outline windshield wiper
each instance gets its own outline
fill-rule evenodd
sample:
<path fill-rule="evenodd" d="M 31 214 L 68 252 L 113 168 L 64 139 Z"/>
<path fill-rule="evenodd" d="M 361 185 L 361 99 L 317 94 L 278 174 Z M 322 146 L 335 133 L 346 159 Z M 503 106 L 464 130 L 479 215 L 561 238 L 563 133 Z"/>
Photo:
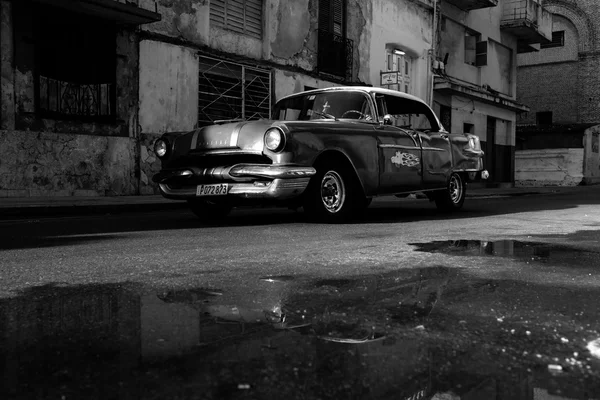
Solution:
<path fill-rule="evenodd" d="M 313 110 L 312 112 L 317 115 L 328 119 L 333 119 L 336 121 L 338 120 L 335 116 L 330 114 L 318 111 Z"/>

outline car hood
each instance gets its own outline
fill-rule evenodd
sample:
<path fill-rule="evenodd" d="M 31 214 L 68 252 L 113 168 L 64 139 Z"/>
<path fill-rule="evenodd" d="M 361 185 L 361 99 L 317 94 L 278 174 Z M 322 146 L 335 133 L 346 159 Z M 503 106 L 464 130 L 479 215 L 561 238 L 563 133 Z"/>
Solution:
<path fill-rule="evenodd" d="M 185 135 L 184 141 L 189 141 L 190 150 L 202 150 L 234 148 L 259 151 L 263 151 L 263 140 L 265 131 L 275 123 L 271 120 L 261 120 L 257 121 L 247 121 L 207 126 L 193 131 Z"/>

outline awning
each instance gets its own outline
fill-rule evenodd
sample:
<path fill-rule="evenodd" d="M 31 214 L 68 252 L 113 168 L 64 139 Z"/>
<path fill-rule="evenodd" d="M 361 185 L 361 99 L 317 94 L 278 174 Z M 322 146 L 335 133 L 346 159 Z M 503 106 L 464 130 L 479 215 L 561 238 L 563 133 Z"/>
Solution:
<path fill-rule="evenodd" d="M 69 10 L 75 12 L 113 21 L 119 23 L 131 25 L 138 25 L 156 22 L 161 20 L 161 14 L 157 12 L 156 6 L 153 11 L 148 9 L 143 8 L 124 0 L 33 0 L 34 2 L 41 3 Z"/>

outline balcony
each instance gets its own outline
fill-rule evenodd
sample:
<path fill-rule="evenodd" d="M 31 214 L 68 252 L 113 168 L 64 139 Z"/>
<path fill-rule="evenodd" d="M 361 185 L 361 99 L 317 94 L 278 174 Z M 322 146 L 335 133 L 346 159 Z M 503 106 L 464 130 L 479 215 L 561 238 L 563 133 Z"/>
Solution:
<path fill-rule="evenodd" d="M 49 5 L 65 9 L 82 14 L 91 15 L 100 18 L 110 20 L 117 23 L 132 25 L 138 25 L 161 21 L 161 14 L 158 13 L 156 0 L 32 0 L 35 2 Z"/>
<path fill-rule="evenodd" d="M 452 4 L 460 9 L 464 11 L 468 11 L 485 8 L 494 7 L 498 5 L 498 0 L 447 0 L 448 3 Z"/>
<path fill-rule="evenodd" d="M 335 76 L 343 79 L 349 83 L 352 79 L 353 51 L 353 41 L 340 35 L 324 30 L 318 30 L 318 45 L 317 66 L 318 72 Z"/>
<path fill-rule="evenodd" d="M 542 5 L 542 0 L 506 0 L 503 4 L 503 12 L 501 22 L 501 29 L 506 32 L 516 36 L 519 42 L 524 45 L 528 45 L 538 43 L 545 43 L 550 41 L 552 37 L 552 14 L 544 9 Z"/>

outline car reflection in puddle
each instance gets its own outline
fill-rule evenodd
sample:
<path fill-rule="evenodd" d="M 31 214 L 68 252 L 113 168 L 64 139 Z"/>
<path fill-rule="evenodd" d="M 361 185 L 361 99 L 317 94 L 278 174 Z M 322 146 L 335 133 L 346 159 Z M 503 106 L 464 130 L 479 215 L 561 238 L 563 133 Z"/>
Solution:
<path fill-rule="evenodd" d="M 523 338 L 511 343 L 510 329 L 520 329 L 514 323 L 503 328 L 487 317 L 460 315 L 445 305 L 496 295 L 497 284 L 489 281 L 469 281 L 464 275 L 445 267 L 403 269 L 388 274 L 316 281 L 269 277 L 248 284 L 242 295 L 205 287 L 191 290 L 162 290 L 158 294 L 119 285 L 33 288 L 17 298 L 0 300 L 1 331 L 0 342 L 3 376 L 0 398 L 95 398 L 183 399 L 188 398 L 298 398 L 497 399 L 535 399 L 534 394 L 548 392 L 568 398 L 585 398 L 597 388 L 596 374 L 590 369 L 583 376 L 567 364 L 559 377 L 548 375 L 546 358 L 537 363 L 531 348 L 546 357 L 552 337 L 540 331 L 529 336 L 522 332 Z"/>

